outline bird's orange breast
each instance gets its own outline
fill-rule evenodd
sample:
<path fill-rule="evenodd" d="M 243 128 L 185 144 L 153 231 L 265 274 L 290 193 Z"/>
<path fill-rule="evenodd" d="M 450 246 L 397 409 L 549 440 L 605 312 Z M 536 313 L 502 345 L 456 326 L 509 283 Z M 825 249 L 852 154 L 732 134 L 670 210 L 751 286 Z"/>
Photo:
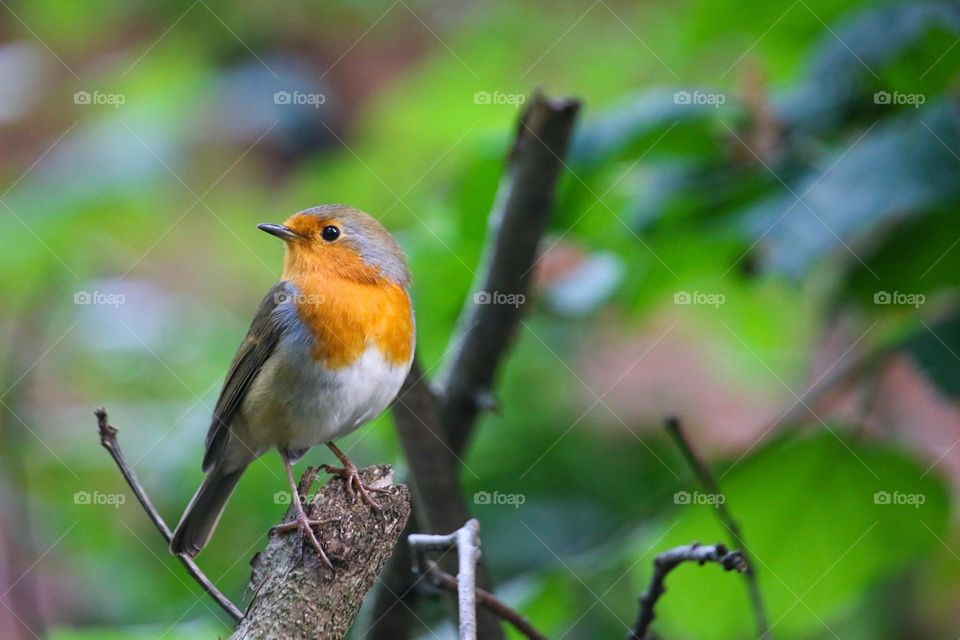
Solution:
<path fill-rule="evenodd" d="M 306 281 L 294 282 L 300 291 L 297 303 L 298 316 L 315 338 L 313 358 L 328 368 L 337 369 L 350 365 L 363 355 L 369 346 L 375 346 L 389 363 L 405 366 L 411 358 L 414 338 L 414 324 L 409 296 L 402 287 L 392 282 L 381 279 L 373 283 L 337 279 L 332 281 Z"/>

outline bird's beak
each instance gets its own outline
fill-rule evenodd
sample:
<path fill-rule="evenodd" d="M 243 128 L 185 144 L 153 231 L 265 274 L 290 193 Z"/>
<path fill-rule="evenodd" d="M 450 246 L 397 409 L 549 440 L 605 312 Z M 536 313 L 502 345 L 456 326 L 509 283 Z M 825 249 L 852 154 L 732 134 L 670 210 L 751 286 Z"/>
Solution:
<path fill-rule="evenodd" d="M 263 223 L 257 225 L 257 228 L 267 233 L 282 239 L 286 241 L 300 238 L 301 236 L 288 227 L 283 225 Z"/>

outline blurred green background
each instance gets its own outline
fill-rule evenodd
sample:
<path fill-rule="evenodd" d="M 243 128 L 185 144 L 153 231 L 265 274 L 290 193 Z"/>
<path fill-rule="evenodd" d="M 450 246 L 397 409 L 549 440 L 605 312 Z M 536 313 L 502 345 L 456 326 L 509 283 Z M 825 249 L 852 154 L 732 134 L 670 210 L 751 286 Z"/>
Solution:
<path fill-rule="evenodd" d="M 230 627 L 167 551 L 98 442 L 91 408 L 106 403 L 130 461 L 166 519 L 174 523 L 199 481 L 202 441 L 224 372 L 258 302 L 280 273 L 281 246 L 254 228 L 320 203 L 347 203 L 372 213 L 397 235 L 412 262 L 420 355 L 435 376 L 476 268 L 486 223 L 522 99 L 536 86 L 586 103 L 536 273 L 537 291 L 497 389 L 501 411 L 484 419 L 462 475 L 468 491 L 495 497 L 474 507 L 498 592 L 552 638 L 621 638 L 633 620 L 656 553 L 676 544 L 725 540 L 710 501 L 661 430 L 662 417 L 675 412 L 716 470 L 726 504 L 742 524 L 777 638 L 954 638 L 960 625 L 960 543 L 953 509 L 960 472 L 960 314 L 958 310 L 960 167 L 957 100 L 960 5 L 950 2 L 857 2 L 848 0 L 625 2 L 392 2 L 140 1 L 4 0 L 0 9 L 0 333 L 0 638 L 185 638 L 227 636 Z M 711 566 L 682 568 L 670 576 L 654 628 L 668 638 L 755 638 L 744 580 Z M 244 600 L 250 559 L 284 508 L 272 496 L 285 488 L 279 458 L 273 453 L 249 470 L 200 564 L 234 601 Z M 343 442 L 357 464 L 404 464 L 388 415 Z M 454 637 L 444 607 L 422 610 L 421 637 Z M 317 449 L 308 462 L 332 461 Z"/>

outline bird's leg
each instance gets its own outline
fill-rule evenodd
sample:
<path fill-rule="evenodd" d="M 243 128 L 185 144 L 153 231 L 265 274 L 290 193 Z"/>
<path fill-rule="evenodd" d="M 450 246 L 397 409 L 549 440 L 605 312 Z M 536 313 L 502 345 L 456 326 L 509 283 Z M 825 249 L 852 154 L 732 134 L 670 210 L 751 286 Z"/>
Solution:
<path fill-rule="evenodd" d="M 327 442 L 327 446 L 337 457 L 344 467 L 336 467 L 325 464 L 320 466 L 328 473 L 342 476 L 345 480 L 346 491 L 350 499 L 354 500 L 357 493 L 364 503 L 375 508 L 379 508 L 370 497 L 369 492 L 390 494 L 388 490 L 364 484 L 360 478 L 357 468 L 333 442 Z"/>
<path fill-rule="evenodd" d="M 305 511 L 299 493 L 299 488 L 294 476 L 291 462 L 288 455 L 282 452 L 285 471 L 291 490 L 293 504 L 296 513 L 294 521 L 282 524 L 272 528 L 273 532 L 281 532 L 292 531 L 295 527 L 315 550 L 323 562 L 332 570 L 333 566 L 312 529 L 312 526 L 324 523 L 329 521 L 315 520 L 311 521 Z"/>

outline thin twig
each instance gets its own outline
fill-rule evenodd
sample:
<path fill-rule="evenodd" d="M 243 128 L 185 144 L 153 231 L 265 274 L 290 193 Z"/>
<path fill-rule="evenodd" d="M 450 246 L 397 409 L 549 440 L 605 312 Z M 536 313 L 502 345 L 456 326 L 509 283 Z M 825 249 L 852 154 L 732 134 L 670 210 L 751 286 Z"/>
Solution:
<path fill-rule="evenodd" d="M 94 411 L 97 418 L 101 444 L 110 454 L 124 478 L 142 507 L 168 545 L 172 538 L 172 532 L 154 506 L 137 478 L 133 470 L 126 462 L 117 439 L 118 430 L 109 423 L 106 408 L 99 408 Z M 177 557 L 187 570 L 189 574 L 236 623 L 244 617 L 242 611 L 220 592 L 188 555 L 179 553 Z"/>
<path fill-rule="evenodd" d="M 646 640 L 649 627 L 655 617 L 654 610 L 657 601 L 666 591 L 664 584 L 666 576 L 679 565 L 686 562 L 695 562 L 700 565 L 710 562 L 718 563 L 727 571 L 734 570 L 744 573 L 749 572 L 749 565 L 741 551 L 729 551 L 721 544 L 705 546 L 695 542 L 694 544 L 676 547 L 660 554 L 654 559 L 654 570 L 649 587 L 639 598 L 640 608 L 637 620 L 627 640 Z"/>
<path fill-rule="evenodd" d="M 667 418 L 665 428 L 677 445 L 686 461 L 696 475 L 706 492 L 720 496 L 720 489 L 709 468 L 694 450 L 685 434 L 677 417 L 672 416 Z M 758 636 L 772 640 L 761 592 L 759 588 L 753 563 L 748 561 L 744 572 L 752 605 Z M 743 550 L 742 552 L 749 561 L 748 549 L 738 524 L 731 514 L 724 501 L 718 501 L 716 505 L 717 515 L 730 536 L 731 544 Z"/>
<path fill-rule="evenodd" d="M 480 556 L 479 534 L 479 522 L 475 519 L 471 519 L 457 533 L 457 547 L 459 568 L 457 576 L 459 613 L 459 631 L 462 640 L 476 640 L 476 566 Z"/>
<path fill-rule="evenodd" d="M 476 566 L 480 557 L 479 522 L 475 519 L 470 519 L 459 530 L 447 535 L 412 534 L 408 538 L 408 544 L 415 552 L 415 573 L 425 563 L 424 556 L 427 551 L 446 551 L 456 548 L 458 555 L 458 571 L 456 579 L 458 600 L 459 636 L 460 640 L 477 640 L 476 593 Z"/>

